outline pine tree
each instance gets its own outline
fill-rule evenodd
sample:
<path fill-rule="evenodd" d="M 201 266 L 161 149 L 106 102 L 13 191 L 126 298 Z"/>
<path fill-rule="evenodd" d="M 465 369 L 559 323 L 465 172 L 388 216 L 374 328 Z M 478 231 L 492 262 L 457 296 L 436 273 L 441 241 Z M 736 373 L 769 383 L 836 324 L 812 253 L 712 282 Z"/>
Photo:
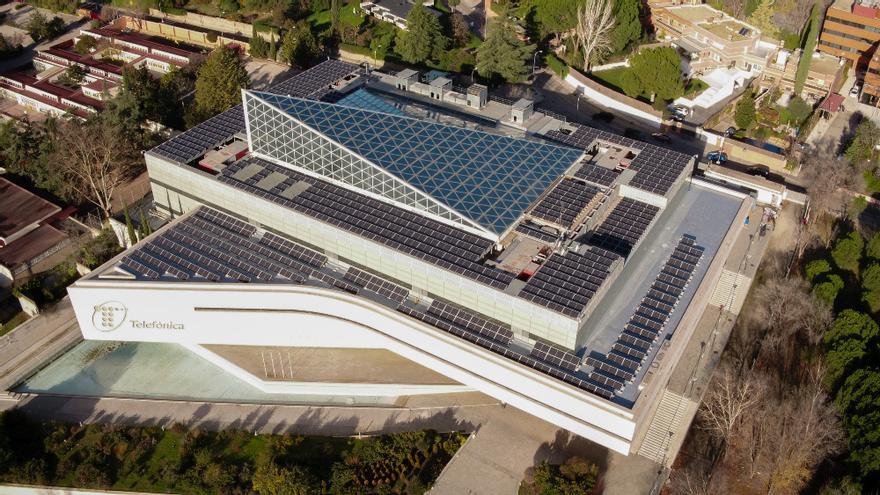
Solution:
<path fill-rule="evenodd" d="M 642 37 L 643 29 L 640 17 L 642 5 L 641 0 L 614 0 L 613 11 L 615 20 L 615 24 L 610 36 L 611 40 L 611 51 L 614 53 L 619 53 L 627 49 L 633 42 L 637 41 Z"/>
<path fill-rule="evenodd" d="M 438 18 L 425 10 L 421 3 L 415 3 L 407 18 L 407 30 L 399 30 L 396 41 L 396 52 L 408 63 L 421 63 L 427 60 L 438 58 L 448 45 L 448 40 L 443 34 Z"/>
<path fill-rule="evenodd" d="M 199 69 L 195 91 L 195 103 L 196 111 L 202 116 L 211 116 L 226 110 L 239 103 L 241 99 L 241 89 L 249 87 L 249 78 L 242 62 L 234 49 L 227 47 L 220 47 L 212 52 Z"/>
<path fill-rule="evenodd" d="M 251 56 L 258 58 L 265 58 L 268 52 L 268 48 L 266 40 L 259 35 L 255 26 L 253 29 L 252 36 L 250 42 L 249 49 Z"/>
<path fill-rule="evenodd" d="M 502 14 L 496 17 L 489 25 L 486 39 L 478 49 L 476 57 L 476 69 L 482 76 L 490 78 L 500 77 L 509 82 L 518 82 L 523 80 L 529 75 L 529 58 L 532 54 L 534 47 L 526 44 L 518 37 L 516 26 L 507 16 Z"/>
<path fill-rule="evenodd" d="M 757 8 L 748 19 L 750 23 L 762 31 L 763 34 L 771 37 L 775 37 L 778 31 L 774 23 L 773 18 L 775 13 L 774 0 L 761 0 Z"/>
<path fill-rule="evenodd" d="M 277 48 L 274 36 L 274 32 L 270 33 L 269 50 L 269 59 L 276 62 L 277 54 Z"/>

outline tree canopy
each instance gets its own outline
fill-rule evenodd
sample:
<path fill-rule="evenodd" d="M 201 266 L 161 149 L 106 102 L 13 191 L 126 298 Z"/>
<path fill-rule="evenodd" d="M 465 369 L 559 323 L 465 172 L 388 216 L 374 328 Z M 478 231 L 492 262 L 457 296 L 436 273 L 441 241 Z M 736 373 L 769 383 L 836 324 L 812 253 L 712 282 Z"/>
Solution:
<path fill-rule="evenodd" d="M 864 242 L 861 236 L 856 232 L 852 232 L 845 237 L 838 240 L 831 252 L 832 258 L 837 266 L 843 270 L 849 271 L 855 274 L 859 274 L 859 264 L 864 246 Z"/>
<path fill-rule="evenodd" d="M 613 7 L 613 12 L 615 20 L 615 24 L 610 36 L 611 38 L 611 50 L 614 54 L 623 52 L 642 37 L 643 29 L 640 17 L 642 5 L 642 0 L 614 0 Z"/>
<path fill-rule="evenodd" d="M 249 88 L 249 78 L 244 66 L 237 53 L 234 49 L 227 47 L 220 47 L 213 51 L 199 69 L 198 75 L 195 86 L 195 110 L 202 119 L 215 115 L 232 107 L 241 101 L 241 88 Z"/>
<path fill-rule="evenodd" d="M 860 164 L 872 160 L 876 154 L 876 147 L 880 142 L 880 130 L 874 122 L 869 119 L 865 119 L 857 126 L 855 135 L 845 150 L 845 157 L 853 164 Z"/>
<path fill-rule="evenodd" d="M 430 59 L 437 59 L 448 44 L 448 40 L 443 34 L 438 18 L 426 10 L 421 3 L 416 2 L 407 17 L 407 30 L 399 30 L 396 41 L 396 52 L 408 63 L 422 63 Z"/>
<path fill-rule="evenodd" d="M 506 15 L 499 15 L 490 22 L 485 40 L 477 50 L 476 63 L 476 69 L 480 75 L 490 78 L 499 77 L 509 82 L 518 82 L 523 80 L 528 76 L 530 68 L 529 64 L 534 48 L 518 38 L 514 23 Z"/>
<path fill-rule="evenodd" d="M 297 24 L 294 28 L 287 31 L 283 39 L 280 52 L 282 59 L 293 65 L 301 67 L 305 67 L 311 59 L 315 57 L 318 52 L 318 42 L 311 30 L 309 24 L 303 21 Z"/>
<path fill-rule="evenodd" d="M 630 67 L 640 82 L 645 93 L 654 95 L 664 101 L 673 100 L 684 93 L 684 87 L 681 75 L 681 63 L 678 53 L 671 47 L 658 47 L 641 50 L 630 58 Z"/>
<path fill-rule="evenodd" d="M 742 96 L 735 106 L 734 120 L 738 128 L 743 129 L 748 129 L 755 122 L 756 116 L 756 109 L 754 95 L 750 92 L 748 92 Z"/>

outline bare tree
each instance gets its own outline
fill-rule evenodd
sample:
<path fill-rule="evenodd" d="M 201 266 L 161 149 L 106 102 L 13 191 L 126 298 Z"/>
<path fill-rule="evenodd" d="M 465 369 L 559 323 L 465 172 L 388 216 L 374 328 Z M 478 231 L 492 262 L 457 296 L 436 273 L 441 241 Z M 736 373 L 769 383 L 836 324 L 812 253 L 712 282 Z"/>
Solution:
<path fill-rule="evenodd" d="M 610 34 L 615 22 L 613 11 L 613 3 L 609 0 L 589 0 L 578 10 L 577 21 L 574 31 L 576 41 L 584 56 L 584 70 L 589 70 L 593 57 L 599 57 L 609 50 L 611 45 Z"/>
<path fill-rule="evenodd" d="M 672 471 L 670 475 L 669 492 L 681 495 L 710 495 L 711 482 L 710 471 L 707 467 L 705 461 L 701 459 L 689 459 L 684 465 Z"/>
<path fill-rule="evenodd" d="M 139 162 L 137 155 L 129 140 L 105 119 L 96 119 L 86 122 L 68 121 L 60 124 L 55 134 L 56 142 L 54 158 L 58 164 L 61 173 L 69 182 L 72 189 L 76 190 L 82 199 L 91 203 L 100 208 L 105 218 L 110 218 L 113 196 L 116 189 L 132 176 Z"/>
<path fill-rule="evenodd" d="M 805 282 L 799 278 L 783 278 L 778 276 L 768 278 L 755 290 L 754 299 L 757 303 L 749 314 L 752 324 L 763 328 L 764 332 L 755 339 L 753 357 L 767 365 L 776 367 L 783 373 L 797 373 L 802 372 L 800 354 L 804 346 L 815 346 L 833 320 L 830 310 L 826 305 L 817 303 Z M 752 365 L 748 361 L 745 365 Z"/>
<path fill-rule="evenodd" d="M 835 407 L 830 402 L 821 382 L 824 371 L 822 364 L 817 364 L 811 370 L 810 379 L 802 386 L 788 393 L 777 402 L 766 406 L 762 412 L 763 421 L 770 423 L 772 427 L 767 430 L 775 435 L 767 444 L 772 449 L 767 458 L 769 465 L 768 493 L 799 493 L 811 477 L 816 466 L 829 455 L 838 452 L 843 444 L 844 435 L 840 426 Z"/>
<path fill-rule="evenodd" d="M 817 229 L 820 217 L 827 213 L 836 216 L 845 215 L 851 200 L 853 190 L 861 190 L 861 175 L 848 161 L 835 156 L 832 148 L 818 150 L 805 154 L 802 161 L 803 178 L 810 202 L 811 210 L 806 227 L 806 233 L 810 236 L 819 234 Z M 831 235 L 825 235 L 825 242 L 830 241 Z M 802 242 L 801 249 L 805 248 L 806 244 Z"/>
<path fill-rule="evenodd" d="M 704 399 L 699 414 L 701 425 L 714 436 L 726 443 L 730 441 L 744 414 L 760 400 L 760 387 L 751 380 L 743 380 L 733 375 L 729 370 L 725 370 L 724 374 L 716 379 Z"/>

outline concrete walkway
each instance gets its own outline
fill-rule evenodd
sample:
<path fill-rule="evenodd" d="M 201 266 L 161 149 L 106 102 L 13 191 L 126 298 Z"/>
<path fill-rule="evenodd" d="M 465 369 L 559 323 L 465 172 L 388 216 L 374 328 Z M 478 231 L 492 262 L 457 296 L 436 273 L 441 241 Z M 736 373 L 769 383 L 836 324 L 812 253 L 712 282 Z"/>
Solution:
<path fill-rule="evenodd" d="M 40 367 L 82 340 L 81 333 L 75 319 L 69 299 L 65 297 L 57 305 L 46 312 L 24 323 L 0 338 L 0 390 L 7 390 L 31 374 Z"/>

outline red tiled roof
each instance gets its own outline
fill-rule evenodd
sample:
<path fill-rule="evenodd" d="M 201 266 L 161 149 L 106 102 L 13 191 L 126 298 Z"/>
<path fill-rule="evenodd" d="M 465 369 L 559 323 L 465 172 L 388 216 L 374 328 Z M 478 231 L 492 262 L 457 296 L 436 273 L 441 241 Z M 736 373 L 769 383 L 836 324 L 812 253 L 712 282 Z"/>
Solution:
<path fill-rule="evenodd" d="M 819 107 L 819 109 L 832 113 L 839 111 L 841 106 L 845 99 L 842 95 L 835 93 L 831 93 L 823 100 Z"/>

